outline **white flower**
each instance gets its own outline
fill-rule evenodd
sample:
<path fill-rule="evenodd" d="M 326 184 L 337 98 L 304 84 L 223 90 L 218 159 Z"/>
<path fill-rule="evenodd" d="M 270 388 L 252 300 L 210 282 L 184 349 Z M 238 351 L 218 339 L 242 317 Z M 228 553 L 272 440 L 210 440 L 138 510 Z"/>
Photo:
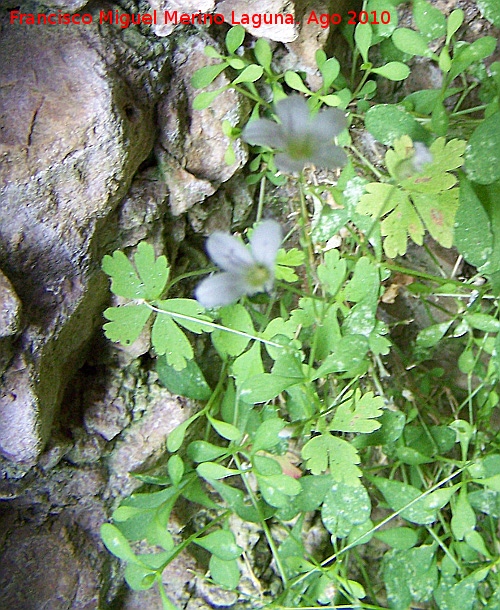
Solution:
<path fill-rule="evenodd" d="M 210 258 L 223 271 L 208 277 L 199 284 L 195 291 L 195 297 L 201 305 L 207 308 L 229 305 L 244 295 L 252 295 L 262 291 L 271 291 L 274 281 L 274 273 L 276 256 L 282 240 L 282 233 L 280 225 L 275 220 L 265 220 L 256 227 L 250 239 L 250 250 L 246 247 L 235 237 L 229 234 L 217 231 L 210 235 L 206 244 L 206 249 Z"/>
<path fill-rule="evenodd" d="M 347 156 L 343 150 L 332 143 L 333 138 L 346 128 L 347 124 L 344 112 L 337 108 L 330 108 L 323 110 L 312 116 L 305 99 L 298 95 L 292 95 L 276 103 L 276 113 L 280 123 L 265 119 L 260 119 L 253 121 L 246 126 L 242 134 L 243 139 L 250 144 L 270 147 L 282 151 L 275 155 L 276 167 L 282 171 L 292 173 L 302 171 L 306 165 L 312 164 L 318 167 L 334 169 L 344 166 L 347 162 Z"/>
<path fill-rule="evenodd" d="M 426 164 L 432 163 L 433 159 L 433 155 L 425 144 L 417 141 L 413 143 L 414 153 L 412 160 L 412 165 L 416 172 L 421 172 L 423 168 Z"/>

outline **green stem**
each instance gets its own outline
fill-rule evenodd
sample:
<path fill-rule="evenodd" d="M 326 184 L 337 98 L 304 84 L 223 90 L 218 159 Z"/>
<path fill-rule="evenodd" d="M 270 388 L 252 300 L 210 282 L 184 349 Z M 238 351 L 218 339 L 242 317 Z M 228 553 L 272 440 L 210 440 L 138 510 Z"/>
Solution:
<path fill-rule="evenodd" d="M 162 314 L 168 315 L 175 319 L 183 320 L 196 323 L 205 326 L 214 330 L 220 330 L 250 339 L 274 347 L 285 349 L 286 346 L 270 341 L 249 333 L 228 328 L 222 325 L 198 318 L 174 312 L 164 310 L 153 305 L 146 301 L 141 301 L 153 311 Z"/>

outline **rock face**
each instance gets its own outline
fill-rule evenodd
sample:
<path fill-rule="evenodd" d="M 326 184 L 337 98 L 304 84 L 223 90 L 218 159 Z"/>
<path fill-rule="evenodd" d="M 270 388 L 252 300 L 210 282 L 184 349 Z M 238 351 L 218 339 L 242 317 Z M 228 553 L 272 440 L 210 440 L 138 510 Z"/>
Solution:
<path fill-rule="evenodd" d="M 152 147 L 152 107 L 145 96 L 140 103 L 127 84 L 111 72 L 91 36 L 97 34 L 87 27 L 84 33 L 73 26 L 44 27 L 4 25 L 0 53 L 0 88 L 10 92 L 0 98 L 0 152 L 2 159 L 0 170 L 0 266 L 12 284 L 23 306 L 25 325 L 15 359 L 5 371 L 0 399 L 0 450 L 6 457 L 32 464 L 48 438 L 54 415 L 68 378 L 82 362 L 83 350 L 91 335 L 106 296 L 106 283 L 98 271 L 104 245 L 100 237 L 108 217 L 128 188 L 131 176 Z"/>

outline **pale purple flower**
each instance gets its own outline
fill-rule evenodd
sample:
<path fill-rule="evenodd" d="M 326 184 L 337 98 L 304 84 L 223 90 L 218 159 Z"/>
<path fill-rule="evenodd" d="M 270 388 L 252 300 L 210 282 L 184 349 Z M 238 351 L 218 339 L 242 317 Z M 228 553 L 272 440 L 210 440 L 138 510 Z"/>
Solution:
<path fill-rule="evenodd" d="M 278 169 L 288 173 L 301 172 L 306 165 L 314 165 L 318 167 L 334 169 L 344 166 L 348 160 L 344 150 L 332 143 L 334 137 L 343 131 L 347 125 L 346 117 L 343 111 L 337 108 L 330 108 L 323 110 L 312 116 L 305 99 L 298 95 L 292 95 L 276 103 L 276 113 L 280 123 L 265 119 L 258 119 L 248 124 L 243 131 L 242 136 L 245 141 L 254 145 L 266 146 L 280 151 L 275 157 L 275 162 Z"/>
<path fill-rule="evenodd" d="M 421 172 L 424 166 L 433 162 L 433 155 L 425 144 L 417 141 L 413 143 L 414 153 L 412 160 L 412 166 L 417 172 Z"/>
<path fill-rule="evenodd" d="M 271 290 L 273 286 L 276 256 L 282 240 L 282 231 L 280 226 L 275 220 L 264 220 L 255 228 L 250 239 L 250 248 L 245 247 L 240 240 L 230 234 L 218 231 L 210 235 L 206 244 L 206 249 L 210 258 L 222 271 L 214 274 L 203 280 L 197 287 L 195 291 L 195 297 L 201 305 L 207 308 L 229 305 L 243 296 Z"/>

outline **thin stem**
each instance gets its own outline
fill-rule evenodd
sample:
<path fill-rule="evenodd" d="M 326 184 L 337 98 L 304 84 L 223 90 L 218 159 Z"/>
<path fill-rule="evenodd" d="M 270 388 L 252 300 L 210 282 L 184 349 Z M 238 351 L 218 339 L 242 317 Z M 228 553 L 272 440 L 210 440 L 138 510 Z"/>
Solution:
<path fill-rule="evenodd" d="M 196 323 L 216 330 L 220 330 L 260 342 L 269 346 L 284 349 L 286 346 L 270 341 L 249 333 L 228 328 L 222 325 L 198 318 L 174 312 L 164 310 L 153 305 L 145 300 L 140 302 L 148 306 L 151 310 L 161 314 L 165 314 L 170 316 L 175 319 L 178 319 Z"/>

